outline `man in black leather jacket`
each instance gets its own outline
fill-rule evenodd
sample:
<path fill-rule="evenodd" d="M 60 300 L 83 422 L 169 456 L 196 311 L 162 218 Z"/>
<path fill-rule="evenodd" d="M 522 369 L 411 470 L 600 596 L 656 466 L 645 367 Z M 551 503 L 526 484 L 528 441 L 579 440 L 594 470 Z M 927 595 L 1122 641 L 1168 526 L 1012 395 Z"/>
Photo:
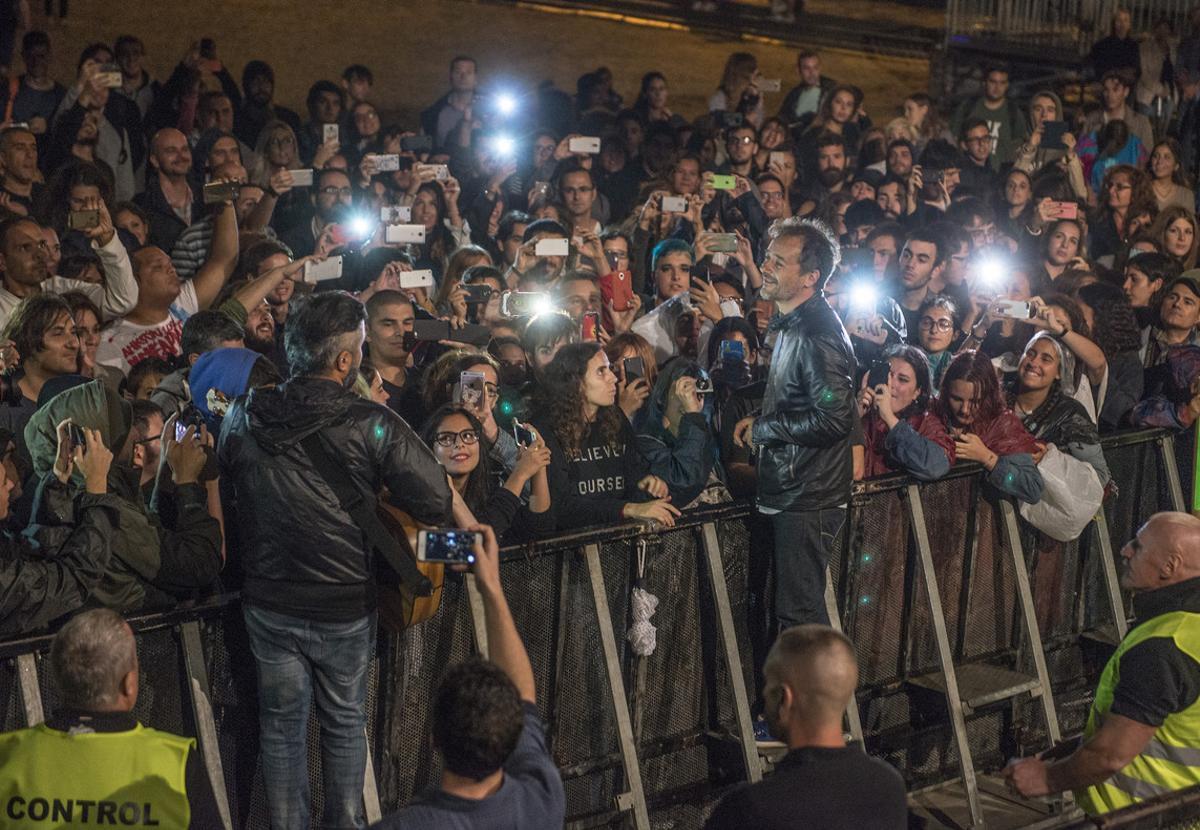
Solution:
<path fill-rule="evenodd" d="M 757 453 L 758 509 L 771 517 L 775 535 L 776 613 L 781 629 L 805 623 L 830 623 L 824 606 L 825 568 L 843 533 L 851 483 L 852 469 L 849 435 L 853 420 L 855 358 L 847 333 L 821 292 L 841 256 L 833 234 L 818 222 L 789 218 L 773 225 L 763 268 L 762 296 L 774 302 L 778 312 L 768 328 L 777 334 L 761 414 L 743 419 L 735 429 L 735 442 L 750 446 Z"/>
<path fill-rule="evenodd" d="M 385 485 L 399 505 L 420 522 L 442 527 L 451 523 L 453 499 L 446 475 L 430 451 L 402 419 L 383 406 L 359 397 L 349 389 L 358 373 L 365 334 L 365 309 L 344 291 L 315 294 L 289 314 L 283 339 L 293 377 L 278 388 L 258 388 L 236 401 L 224 420 L 217 453 L 223 476 L 229 476 L 242 534 L 240 549 L 244 573 L 244 617 L 258 668 L 263 767 L 272 827 L 308 827 L 310 823 L 305 743 L 307 711 L 314 684 L 321 725 L 325 789 L 323 826 L 363 827 L 362 788 L 367 748 L 365 739 L 367 675 L 375 637 L 375 600 L 372 549 L 299 442 L 317 432 L 327 453 L 344 468 L 365 499 L 372 499 Z"/>

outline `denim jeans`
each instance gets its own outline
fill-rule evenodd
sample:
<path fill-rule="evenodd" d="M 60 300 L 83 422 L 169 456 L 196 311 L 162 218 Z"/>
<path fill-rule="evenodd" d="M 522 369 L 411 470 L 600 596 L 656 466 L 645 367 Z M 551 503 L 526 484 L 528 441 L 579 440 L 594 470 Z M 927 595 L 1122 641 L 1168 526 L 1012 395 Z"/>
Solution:
<path fill-rule="evenodd" d="M 315 690 L 322 756 L 324 807 L 321 827 L 333 829 L 365 828 L 362 792 L 367 753 L 366 732 L 366 697 L 369 663 L 374 651 L 376 621 L 374 614 L 349 623 L 314 622 L 246 605 L 243 610 L 251 649 L 257 663 L 262 763 L 272 830 L 307 830 L 310 825 L 310 797 L 308 781 L 306 742 L 310 700 Z"/>
<path fill-rule="evenodd" d="M 847 512 L 846 508 L 828 508 L 810 511 L 785 511 L 770 516 L 774 532 L 775 572 L 775 608 L 780 630 L 806 623 L 830 624 L 824 600 L 826 566 L 839 546 L 844 532 Z"/>

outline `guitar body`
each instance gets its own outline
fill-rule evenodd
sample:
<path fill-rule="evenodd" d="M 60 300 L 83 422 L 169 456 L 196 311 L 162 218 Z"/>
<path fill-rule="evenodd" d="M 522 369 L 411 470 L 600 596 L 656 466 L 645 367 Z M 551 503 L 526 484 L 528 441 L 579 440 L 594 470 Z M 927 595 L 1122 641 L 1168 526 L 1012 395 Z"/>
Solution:
<path fill-rule="evenodd" d="M 417 535 L 422 526 L 402 510 L 394 506 L 381 495 L 377 504 L 377 514 L 380 520 L 414 562 L 418 570 L 429 579 L 433 586 L 430 596 L 415 596 L 394 579 L 387 583 L 380 583 L 378 591 L 379 623 L 398 633 L 411 626 L 426 621 L 435 615 L 441 603 L 446 567 L 440 563 L 425 563 L 416 560 Z"/>

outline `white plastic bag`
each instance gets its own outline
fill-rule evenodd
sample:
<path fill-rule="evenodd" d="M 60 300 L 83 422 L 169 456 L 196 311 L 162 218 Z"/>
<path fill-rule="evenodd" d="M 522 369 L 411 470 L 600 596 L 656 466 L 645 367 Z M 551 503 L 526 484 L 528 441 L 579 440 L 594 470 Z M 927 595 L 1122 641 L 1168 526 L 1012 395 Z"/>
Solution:
<path fill-rule="evenodd" d="M 1019 514 L 1028 522 L 1044 534 L 1059 541 L 1067 542 L 1077 538 L 1095 516 L 1103 499 L 1104 489 L 1092 466 L 1050 445 L 1037 466 L 1044 480 L 1043 498 L 1035 504 L 1020 503 Z"/>

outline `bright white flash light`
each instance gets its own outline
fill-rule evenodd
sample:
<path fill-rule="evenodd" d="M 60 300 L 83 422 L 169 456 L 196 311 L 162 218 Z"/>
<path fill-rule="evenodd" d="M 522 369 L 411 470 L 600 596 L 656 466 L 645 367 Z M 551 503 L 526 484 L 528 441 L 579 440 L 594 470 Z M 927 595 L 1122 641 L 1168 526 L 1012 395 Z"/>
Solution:
<path fill-rule="evenodd" d="M 350 224 L 351 231 L 355 237 L 365 237 L 371 232 L 373 225 L 369 219 L 361 216 L 357 216 L 351 219 Z"/>
<path fill-rule="evenodd" d="M 511 157 L 514 153 L 516 146 L 515 140 L 509 136 L 505 135 L 497 135 L 491 140 L 492 149 L 495 154 L 500 157 Z"/>
<path fill-rule="evenodd" d="M 983 285 L 991 287 L 997 287 L 1004 281 L 1006 269 L 1003 261 L 996 259 L 987 259 L 980 263 L 979 268 L 979 279 Z"/>
<path fill-rule="evenodd" d="M 511 115 L 517 110 L 518 104 L 516 97 L 509 93 L 501 93 L 496 96 L 495 102 L 497 111 L 501 114 L 506 116 Z"/>
<path fill-rule="evenodd" d="M 860 282 L 851 287 L 850 293 L 850 301 L 853 308 L 860 309 L 875 309 L 879 294 L 877 287 L 867 282 Z"/>

